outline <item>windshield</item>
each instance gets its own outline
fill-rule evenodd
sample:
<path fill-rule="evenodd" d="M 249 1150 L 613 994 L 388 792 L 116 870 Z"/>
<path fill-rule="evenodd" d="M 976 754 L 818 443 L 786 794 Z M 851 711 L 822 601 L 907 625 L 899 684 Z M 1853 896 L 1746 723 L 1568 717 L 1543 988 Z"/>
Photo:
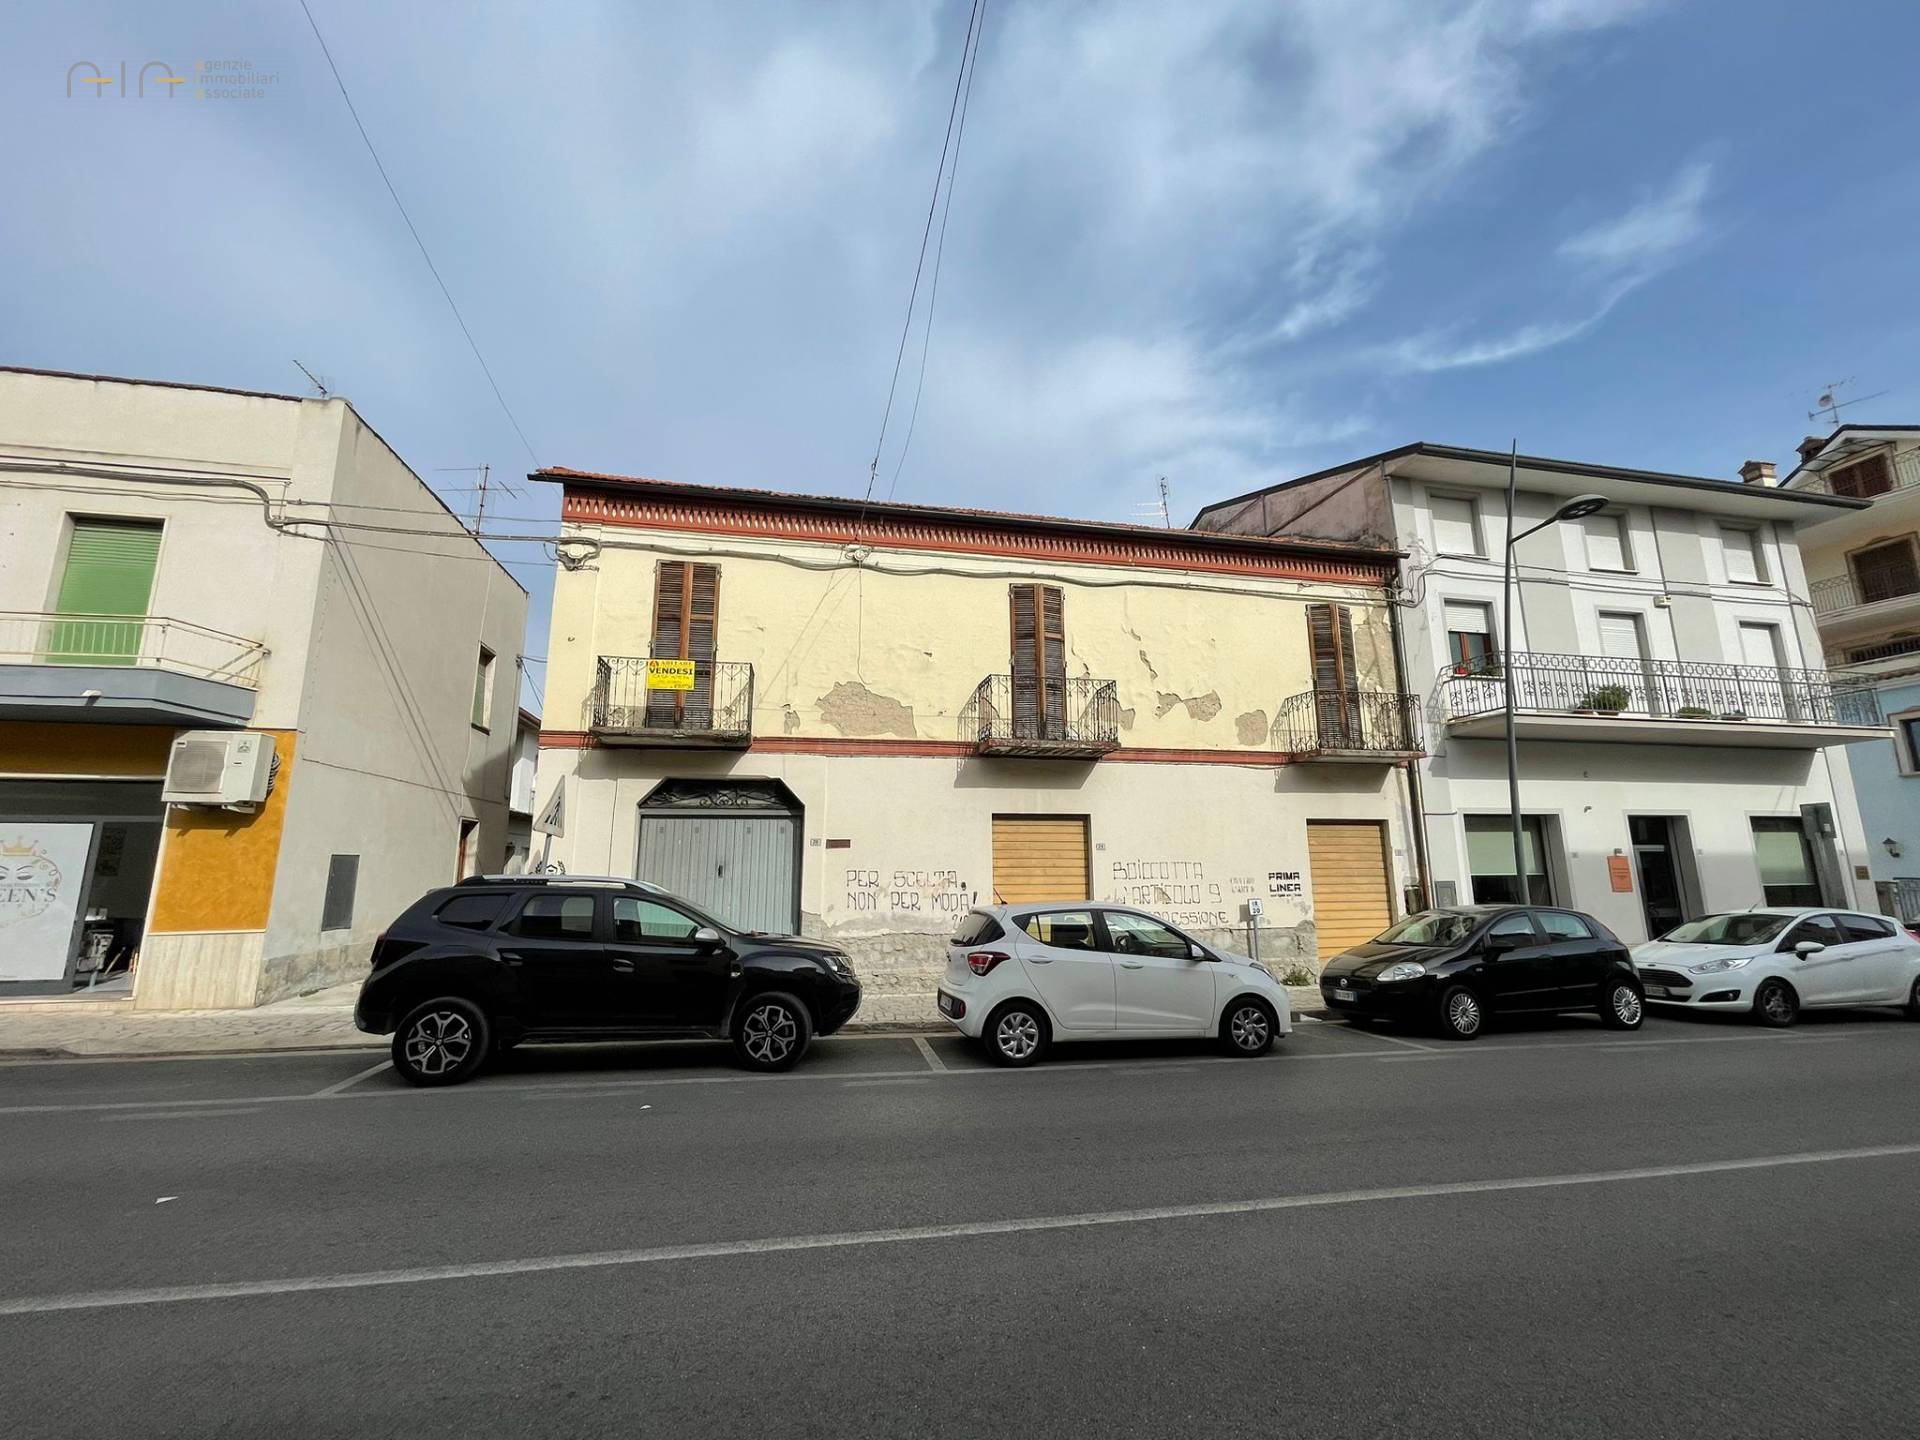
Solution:
<path fill-rule="evenodd" d="M 1418 946 L 1450 945 L 1462 941 L 1472 932 L 1479 918 L 1473 915 L 1451 912 L 1431 911 L 1413 915 L 1392 926 L 1375 938 L 1373 943 Z"/>
<path fill-rule="evenodd" d="M 1762 912 L 1744 912 L 1710 916 L 1680 925 L 1661 937 L 1664 942 L 1740 946 L 1761 944 L 1772 940 L 1780 934 L 1792 920 L 1793 916 Z"/>

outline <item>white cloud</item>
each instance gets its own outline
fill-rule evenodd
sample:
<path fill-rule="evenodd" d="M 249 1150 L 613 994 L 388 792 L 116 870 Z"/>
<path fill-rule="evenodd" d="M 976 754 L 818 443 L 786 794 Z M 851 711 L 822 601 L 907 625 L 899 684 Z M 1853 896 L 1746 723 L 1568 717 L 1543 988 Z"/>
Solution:
<path fill-rule="evenodd" d="M 1663 263 L 1706 231 L 1704 208 L 1712 181 L 1712 166 L 1707 160 L 1696 160 L 1684 166 L 1662 193 L 1650 196 L 1616 218 L 1594 226 L 1563 241 L 1557 251 L 1562 257 L 1611 269 L 1643 270 Z"/>

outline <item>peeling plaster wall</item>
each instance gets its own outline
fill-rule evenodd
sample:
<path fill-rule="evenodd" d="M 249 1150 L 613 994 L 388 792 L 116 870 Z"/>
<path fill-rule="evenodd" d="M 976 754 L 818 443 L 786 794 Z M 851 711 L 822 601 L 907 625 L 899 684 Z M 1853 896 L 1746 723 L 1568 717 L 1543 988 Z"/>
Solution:
<path fill-rule="evenodd" d="M 959 713 L 983 677 L 1010 671 L 1008 586 L 1040 581 L 1063 589 L 1068 675 L 1116 681 L 1127 746 L 1214 749 L 1251 748 L 1235 719 L 1257 711 L 1273 717 L 1287 698 L 1312 687 L 1305 604 L 1329 599 L 1351 604 L 1363 685 L 1397 690 L 1380 590 L 1364 587 L 876 549 L 856 569 L 832 545 L 575 526 L 573 532 L 643 549 L 606 549 L 591 568 L 556 575 L 546 714 L 551 729 L 584 729 L 597 655 L 646 656 L 657 561 L 663 558 L 704 560 L 721 568 L 717 655 L 755 666 L 755 735 L 836 738 L 855 736 L 955 740 Z"/>

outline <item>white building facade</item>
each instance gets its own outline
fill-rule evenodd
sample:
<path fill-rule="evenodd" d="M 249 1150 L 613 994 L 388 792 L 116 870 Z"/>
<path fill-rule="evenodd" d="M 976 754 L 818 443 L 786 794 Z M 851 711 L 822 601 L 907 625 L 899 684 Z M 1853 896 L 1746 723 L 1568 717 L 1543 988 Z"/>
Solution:
<path fill-rule="evenodd" d="M 1514 546 L 1517 577 L 1510 634 L 1502 617 L 1508 456 L 1421 443 L 1207 508 L 1195 526 L 1232 531 L 1317 534 L 1389 544 L 1404 552 L 1399 590 L 1407 686 L 1424 701 L 1427 755 L 1419 771 L 1429 876 L 1436 903 L 1530 899 L 1589 911 L 1630 942 L 1648 938 L 1695 914 L 1762 904 L 1874 905 L 1875 891 L 1843 747 L 1887 735 L 1873 698 L 1826 673 L 1796 538 L 1797 526 L 1857 509 L 1860 502 L 1770 487 L 1522 457 L 1517 468 L 1514 534 L 1543 523 L 1575 495 L 1598 494 L 1610 503 L 1589 518 L 1548 524 Z M 1523 865 L 1513 858 L 1505 745 L 1508 670 L 1514 685 L 1524 836 Z"/>

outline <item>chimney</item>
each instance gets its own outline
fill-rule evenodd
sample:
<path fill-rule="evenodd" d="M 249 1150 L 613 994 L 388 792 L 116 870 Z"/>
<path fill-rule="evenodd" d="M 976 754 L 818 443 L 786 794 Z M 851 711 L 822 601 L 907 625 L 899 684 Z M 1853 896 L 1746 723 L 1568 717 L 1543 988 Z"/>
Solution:
<path fill-rule="evenodd" d="M 1750 460 L 1742 465 L 1739 473 L 1744 484 L 1771 487 L 1777 485 L 1775 465 L 1771 462 L 1758 460 Z"/>
<path fill-rule="evenodd" d="M 1825 438 L 1816 436 L 1808 436 L 1797 447 L 1799 456 L 1802 464 L 1807 463 L 1815 457 L 1827 442 Z"/>

